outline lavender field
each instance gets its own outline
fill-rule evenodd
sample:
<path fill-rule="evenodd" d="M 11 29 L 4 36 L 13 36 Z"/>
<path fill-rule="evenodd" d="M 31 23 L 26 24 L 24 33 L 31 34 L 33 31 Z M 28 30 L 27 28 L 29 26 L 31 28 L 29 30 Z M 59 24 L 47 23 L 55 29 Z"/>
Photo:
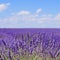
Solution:
<path fill-rule="evenodd" d="M 23 29 L 0 29 L 0 60 L 60 60 L 60 29 L 37 29 L 39 28 L 35 29 L 32 29 L 28 28 L 30 29 L 25 29 L 21 28 Z"/>

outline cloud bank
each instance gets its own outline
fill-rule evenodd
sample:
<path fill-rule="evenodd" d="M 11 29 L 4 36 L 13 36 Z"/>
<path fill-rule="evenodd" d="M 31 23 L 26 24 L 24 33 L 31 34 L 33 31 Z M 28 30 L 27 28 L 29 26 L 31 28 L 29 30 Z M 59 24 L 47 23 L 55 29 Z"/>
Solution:
<path fill-rule="evenodd" d="M 10 4 L 11 3 L 3 3 L 1 4 L 0 5 L 0 13 L 3 11 L 7 9 Z"/>
<path fill-rule="evenodd" d="M 6 18 L 2 18 L 2 19 L 0 19 L 0 23 L 2 23 L 0 24 L 1 27 L 6 27 L 7 26 L 7 27 L 21 27 L 21 26 L 25 26 L 26 27 L 27 26 L 27 27 L 52 27 L 53 26 L 54 27 L 54 25 L 58 26 L 60 23 L 59 22 L 60 22 L 60 13 L 55 15 L 52 14 L 41 14 L 43 9 L 39 8 L 39 9 L 37 9 L 35 13 L 32 13 L 33 12 L 27 11 L 27 10 L 22 10 L 15 13 L 13 12 L 11 13 L 12 15 Z M 4 10 L 8 7 L 6 7 L 4 9 L 0 7 L 1 8 L 0 11 L 3 11 Z M 4 4 L 2 6 L 6 6 Z M 8 6 L 9 4 L 6 4 Z M 1 26 L 2 24 L 3 26 Z M 53 25 L 51 26 L 51 25 Z M 1 6 L 1 5 L 0 6 Z M 50 24 L 50 25 L 49 24 Z M 42 26 L 41 26 L 42 25 Z"/>
<path fill-rule="evenodd" d="M 55 20 L 60 20 L 60 13 L 55 15 L 51 14 L 45 14 L 39 15 L 42 11 L 42 9 L 40 7 L 39 10 L 38 8 L 34 14 L 32 12 L 25 10 L 20 11 L 15 13 L 11 16 L 7 18 L 4 19 L 7 20 L 15 20 L 19 21 L 19 20 L 32 21 L 39 21 L 37 22 L 44 21 L 42 22 L 46 21 Z M 12 13 L 11 12 L 11 14 L 12 14 Z"/>

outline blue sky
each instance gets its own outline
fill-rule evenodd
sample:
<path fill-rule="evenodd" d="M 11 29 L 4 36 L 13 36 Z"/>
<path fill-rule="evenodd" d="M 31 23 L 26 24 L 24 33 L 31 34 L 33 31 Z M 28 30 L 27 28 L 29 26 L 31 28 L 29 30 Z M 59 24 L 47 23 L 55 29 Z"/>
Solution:
<path fill-rule="evenodd" d="M 0 28 L 60 28 L 60 0 L 0 0 Z"/>

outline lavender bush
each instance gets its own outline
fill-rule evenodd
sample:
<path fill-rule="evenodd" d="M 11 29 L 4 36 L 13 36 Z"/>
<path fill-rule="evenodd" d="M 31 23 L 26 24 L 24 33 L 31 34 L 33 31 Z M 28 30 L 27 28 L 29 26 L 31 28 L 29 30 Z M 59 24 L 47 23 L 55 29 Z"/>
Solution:
<path fill-rule="evenodd" d="M 56 31 L 51 29 L 51 30 L 46 29 L 46 30 L 41 29 L 43 30 L 42 32 L 39 28 L 39 31 L 38 28 L 35 32 L 35 29 L 28 30 L 27 28 L 24 32 L 24 29 L 20 30 L 19 31 L 19 28 L 17 32 L 16 29 L 12 30 L 14 29 L 8 30 L 10 29 L 2 29 L 4 30 L 0 30 L 0 60 L 60 60 L 60 31 L 57 31 L 58 29 Z"/>

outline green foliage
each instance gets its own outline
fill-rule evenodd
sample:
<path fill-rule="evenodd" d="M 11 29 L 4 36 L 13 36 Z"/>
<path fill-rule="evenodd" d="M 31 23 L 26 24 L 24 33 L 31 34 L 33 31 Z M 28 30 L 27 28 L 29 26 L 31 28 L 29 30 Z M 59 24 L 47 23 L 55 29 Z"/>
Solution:
<path fill-rule="evenodd" d="M 23 60 L 44 60 L 44 57 L 40 57 L 37 55 L 29 55 L 31 56 L 27 55 L 29 56 L 24 55 L 22 56 L 23 55 L 18 56 L 20 55 L 16 55 L 14 56 L 13 56 L 12 60 L 18 60 L 16 59 Z M 47 60 L 55 60 L 53 59 L 57 60 L 60 60 L 60 56 L 56 57 L 57 58 L 52 58 L 47 56 L 46 59 Z M 5 55 L 4 54 L 4 59 L 7 60 L 11 60 Z"/>
<path fill-rule="evenodd" d="M 60 56 L 59 55 L 56 59 L 56 60 L 60 60 Z"/>

